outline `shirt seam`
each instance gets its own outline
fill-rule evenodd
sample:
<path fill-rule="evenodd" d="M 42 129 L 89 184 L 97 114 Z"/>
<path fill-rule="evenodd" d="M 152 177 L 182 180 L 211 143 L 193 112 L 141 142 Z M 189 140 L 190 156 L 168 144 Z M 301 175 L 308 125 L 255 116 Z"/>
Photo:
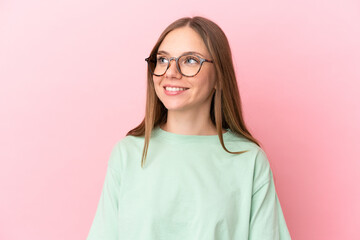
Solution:
<path fill-rule="evenodd" d="M 255 192 L 251 195 L 253 196 L 265 185 L 271 181 L 272 180 L 266 180 L 265 182 L 260 185 L 260 187 L 258 187 L 258 189 L 254 191 Z"/>

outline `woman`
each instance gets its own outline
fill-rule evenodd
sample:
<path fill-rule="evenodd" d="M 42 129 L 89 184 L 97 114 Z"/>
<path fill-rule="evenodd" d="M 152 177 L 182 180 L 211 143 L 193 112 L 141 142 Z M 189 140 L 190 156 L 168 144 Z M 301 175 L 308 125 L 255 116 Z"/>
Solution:
<path fill-rule="evenodd" d="M 243 119 L 239 94 L 228 40 L 220 27 L 208 19 L 202 17 L 180 18 L 165 29 L 146 60 L 148 64 L 146 111 L 144 119 L 140 125 L 128 132 L 127 136 L 115 144 L 108 162 L 108 168 L 99 204 L 87 240 L 115 239 L 130 240 L 172 240 L 176 239 L 215 240 L 259 239 L 258 240 L 291 239 L 275 189 L 272 172 L 265 153 L 246 127 Z"/>

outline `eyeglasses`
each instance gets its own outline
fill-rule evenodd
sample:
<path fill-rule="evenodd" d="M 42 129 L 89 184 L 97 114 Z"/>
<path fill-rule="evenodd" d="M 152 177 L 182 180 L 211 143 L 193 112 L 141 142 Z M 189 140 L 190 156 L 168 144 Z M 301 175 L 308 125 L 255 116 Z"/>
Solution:
<path fill-rule="evenodd" d="M 169 58 L 162 56 L 151 56 L 145 59 L 145 61 L 147 61 L 149 69 L 152 74 L 156 76 L 161 76 L 165 74 L 170 65 L 170 61 L 174 59 L 176 63 L 176 66 L 178 70 L 183 76 L 190 77 L 194 76 L 199 73 L 201 67 L 204 62 L 208 62 L 213 63 L 213 60 L 209 60 L 199 57 L 201 56 L 185 54 L 178 57 L 173 57 Z"/>

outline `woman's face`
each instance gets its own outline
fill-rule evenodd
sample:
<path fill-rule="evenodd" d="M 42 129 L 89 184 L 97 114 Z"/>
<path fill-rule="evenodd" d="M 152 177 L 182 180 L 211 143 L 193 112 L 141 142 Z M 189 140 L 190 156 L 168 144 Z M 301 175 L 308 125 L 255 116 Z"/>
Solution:
<path fill-rule="evenodd" d="M 165 74 L 159 77 L 154 75 L 153 76 L 154 85 L 157 96 L 169 111 L 204 111 L 210 109 L 211 97 L 214 91 L 215 83 L 215 71 L 213 63 L 204 62 L 198 74 L 192 77 L 186 77 L 180 74 L 176 66 L 175 60 L 172 60 L 168 69 Z M 202 39 L 196 32 L 189 27 L 183 27 L 171 31 L 164 39 L 158 49 L 158 53 L 165 50 L 168 54 L 163 53 L 160 55 L 168 58 L 173 57 L 177 57 L 181 55 L 185 52 L 191 51 L 198 52 L 200 57 L 210 60 L 212 60 Z M 186 88 L 188 89 L 177 94 L 173 92 L 168 92 L 164 87 L 168 85 Z"/>

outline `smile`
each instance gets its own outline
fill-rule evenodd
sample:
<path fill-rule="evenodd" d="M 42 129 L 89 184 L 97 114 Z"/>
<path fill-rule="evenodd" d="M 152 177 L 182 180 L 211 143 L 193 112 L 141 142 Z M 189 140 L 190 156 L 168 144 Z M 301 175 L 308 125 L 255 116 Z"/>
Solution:
<path fill-rule="evenodd" d="M 164 91 L 166 95 L 172 96 L 174 95 L 178 95 L 186 91 L 187 89 L 188 91 L 188 88 L 184 88 L 170 87 L 164 87 Z"/>

